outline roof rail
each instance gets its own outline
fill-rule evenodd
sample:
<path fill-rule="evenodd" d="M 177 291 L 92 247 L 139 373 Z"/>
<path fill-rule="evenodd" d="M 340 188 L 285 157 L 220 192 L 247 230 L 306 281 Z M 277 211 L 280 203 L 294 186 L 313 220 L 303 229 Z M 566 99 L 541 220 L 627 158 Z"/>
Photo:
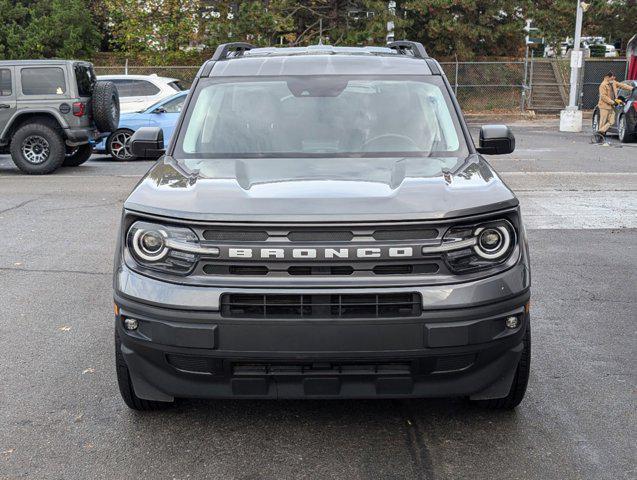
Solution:
<path fill-rule="evenodd" d="M 406 54 L 406 50 L 410 50 L 415 58 L 420 58 L 425 59 L 429 57 L 424 47 L 421 43 L 412 41 L 403 40 L 401 41 L 395 41 L 387 44 L 388 48 L 396 50 L 400 54 Z"/>
<path fill-rule="evenodd" d="M 219 45 L 216 49 L 211 59 L 214 61 L 223 60 L 243 55 L 244 52 L 252 49 L 257 47 L 251 44 L 243 42 L 233 42 Z M 234 51 L 234 56 L 229 54 Z"/>

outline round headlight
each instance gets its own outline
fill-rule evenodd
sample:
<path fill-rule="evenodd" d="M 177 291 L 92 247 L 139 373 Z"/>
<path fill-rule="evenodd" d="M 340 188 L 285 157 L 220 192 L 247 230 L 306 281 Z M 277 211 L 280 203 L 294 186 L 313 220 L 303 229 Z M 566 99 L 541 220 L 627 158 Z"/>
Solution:
<path fill-rule="evenodd" d="M 474 250 L 480 257 L 491 260 L 497 259 L 505 255 L 508 251 L 511 244 L 511 233 L 504 225 L 489 227 L 479 227 L 474 233 L 477 238 L 477 243 L 474 247 Z"/>
<path fill-rule="evenodd" d="M 496 251 L 502 243 L 502 235 L 497 229 L 491 228 L 487 228 L 482 231 L 479 236 L 478 241 L 479 245 L 482 250 L 488 252 Z"/>
<path fill-rule="evenodd" d="M 157 261 L 163 258 L 168 252 L 165 243 L 166 234 L 160 230 L 146 230 L 140 229 L 135 232 L 132 241 L 132 246 L 135 254 L 145 261 Z"/>

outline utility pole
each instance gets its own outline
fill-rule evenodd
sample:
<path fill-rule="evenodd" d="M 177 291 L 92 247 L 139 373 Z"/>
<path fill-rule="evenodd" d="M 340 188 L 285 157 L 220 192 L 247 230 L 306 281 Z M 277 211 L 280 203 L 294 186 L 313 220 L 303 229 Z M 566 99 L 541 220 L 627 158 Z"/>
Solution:
<path fill-rule="evenodd" d="M 582 132 L 582 112 L 578 107 L 578 100 L 577 96 L 579 83 L 579 74 L 583 65 L 583 53 L 580 47 L 583 16 L 584 12 L 588 9 L 589 5 L 583 1 L 577 0 L 576 21 L 574 40 L 574 44 L 570 59 L 571 67 L 570 81 L 569 104 L 560 114 L 560 131 L 569 132 Z"/>
<path fill-rule="evenodd" d="M 393 42 L 395 39 L 394 29 L 395 25 L 393 20 L 388 20 L 387 25 L 387 29 L 386 42 L 389 43 Z M 391 16 L 395 16 L 396 10 L 396 1 L 388 1 L 388 9 Z"/>

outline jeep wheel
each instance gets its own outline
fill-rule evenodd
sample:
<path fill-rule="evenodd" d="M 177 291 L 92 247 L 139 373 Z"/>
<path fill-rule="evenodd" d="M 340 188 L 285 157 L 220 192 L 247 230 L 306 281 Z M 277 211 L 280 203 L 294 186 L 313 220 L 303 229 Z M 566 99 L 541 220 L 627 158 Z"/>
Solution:
<path fill-rule="evenodd" d="M 23 172 L 29 174 L 47 174 L 53 172 L 61 166 L 65 158 L 66 149 L 62 135 L 59 129 L 48 123 L 26 123 L 15 132 L 11 141 L 10 150 L 13 162 Z"/>
<path fill-rule="evenodd" d="M 111 155 L 115 160 L 126 161 L 134 159 L 134 157 L 130 148 L 130 139 L 134 132 L 127 129 L 121 129 L 114 132 L 109 136 L 106 142 L 106 147 L 107 153 Z"/>
<path fill-rule="evenodd" d="M 98 129 L 102 132 L 113 132 L 119 127 L 120 112 L 119 95 L 114 83 L 109 81 L 97 81 L 93 87 L 92 104 L 93 119 Z"/>
<path fill-rule="evenodd" d="M 628 143 L 633 141 L 634 137 L 629 131 L 626 118 L 626 115 L 622 114 L 619 119 L 618 124 L 618 136 L 621 143 Z"/>
<path fill-rule="evenodd" d="M 63 166 L 68 167 L 76 167 L 84 163 L 89 159 L 93 152 L 92 146 L 90 144 L 86 144 L 77 147 L 69 148 L 67 146 L 67 151 L 63 162 Z"/>
<path fill-rule="evenodd" d="M 131 381 L 130 374 L 123 355 L 121 352 L 121 342 L 116 332 L 115 334 L 116 374 L 119 388 L 122 398 L 128 407 L 134 410 L 143 411 L 148 411 L 166 408 L 174 404 L 171 402 L 161 402 L 142 399 L 136 395 Z"/>
<path fill-rule="evenodd" d="M 528 325 L 525 333 L 523 339 L 524 348 L 520 359 L 517 368 L 510 390 L 507 396 L 499 399 L 479 400 L 471 401 L 475 404 L 484 408 L 500 410 L 509 410 L 518 406 L 524 398 L 526 392 L 530 371 L 531 349 L 531 340 L 530 325 Z"/>

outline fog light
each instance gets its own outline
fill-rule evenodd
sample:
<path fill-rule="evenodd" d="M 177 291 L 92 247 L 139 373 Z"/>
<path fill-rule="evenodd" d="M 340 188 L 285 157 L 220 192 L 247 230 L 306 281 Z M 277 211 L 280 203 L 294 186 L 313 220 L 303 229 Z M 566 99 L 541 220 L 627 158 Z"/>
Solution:
<path fill-rule="evenodd" d="M 510 329 L 514 329 L 518 327 L 519 325 L 519 318 L 515 316 L 509 316 L 508 318 L 507 316 L 505 323 L 506 327 Z"/>
<path fill-rule="evenodd" d="M 125 329 L 130 331 L 135 330 L 138 328 L 138 321 L 135 319 L 130 318 L 126 318 L 125 320 L 124 318 L 124 325 Z"/>

